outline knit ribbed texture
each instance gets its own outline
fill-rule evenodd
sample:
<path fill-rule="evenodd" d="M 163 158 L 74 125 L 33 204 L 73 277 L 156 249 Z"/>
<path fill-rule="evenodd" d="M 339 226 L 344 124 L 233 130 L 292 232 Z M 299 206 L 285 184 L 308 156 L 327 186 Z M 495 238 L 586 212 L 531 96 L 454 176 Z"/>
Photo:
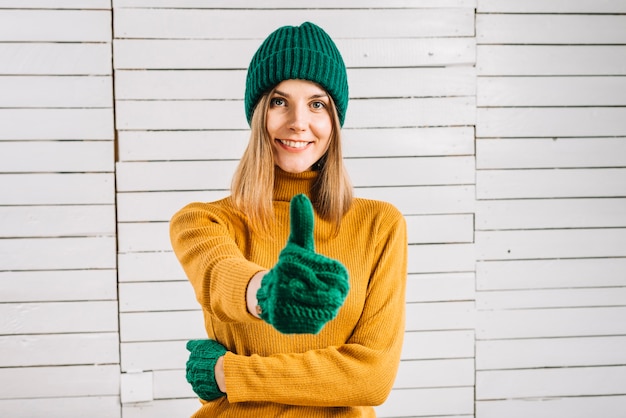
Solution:
<path fill-rule="evenodd" d="M 407 248 L 405 224 L 401 214 L 390 204 L 356 198 L 336 235 L 334 225 L 315 216 L 315 251 L 341 262 L 349 272 L 350 291 L 337 316 L 326 324 L 318 334 L 282 334 L 269 324 L 246 313 L 245 293 L 247 282 L 257 269 L 272 269 L 290 234 L 290 199 L 299 192 L 310 196 L 311 187 L 318 177 L 318 172 L 290 173 L 277 169 L 275 177 L 274 202 L 275 221 L 270 236 L 253 236 L 244 214 L 234 209 L 230 198 L 210 203 L 194 203 L 182 209 L 171 220 L 171 233 L 173 248 L 201 304 L 208 338 L 217 340 L 229 350 L 223 361 L 228 395 L 199 406 L 195 418 L 223 417 L 238 418 L 261 417 L 306 418 L 353 418 L 375 417 L 373 405 L 383 402 L 393 386 L 402 348 L 404 320 Z"/>
<path fill-rule="evenodd" d="M 285 26 L 278 29 L 268 36 L 256 52 L 249 65 L 246 82 L 245 101 L 245 114 L 250 124 L 254 109 L 263 94 L 281 82 L 288 79 L 302 79 L 315 82 L 322 86 L 331 96 L 336 106 L 340 123 L 343 127 L 348 104 L 348 88 L 346 68 L 341 55 L 334 42 L 325 31 L 313 23 L 306 22 L 299 26 Z"/>
<path fill-rule="evenodd" d="M 257 293 L 258 302 L 261 309 L 261 317 L 283 334 L 318 334 L 327 322 L 333 319 L 342 305 L 349 291 L 349 279 L 347 270 L 340 262 L 316 253 L 314 242 L 314 212 L 310 200 L 303 194 L 298 194 L 292 198 L 290 206 L 290 235 L 285 247 L 281 252 L 277 263 L 263 278 L 261 287 Z"/>
<path fill-rule="evenodd" d="M 216 341 L 212 340 L 190 340 L 186 345 L 187 350 L 191 352 L 186 365 L 186 379 L 191 386 L 193 390 L 201 399 L 208 400 L 212 400 L 226 395 L 219 388 L 215 379 L 215 365 L 218 359 L 226 353 L 226 348 Z"/>

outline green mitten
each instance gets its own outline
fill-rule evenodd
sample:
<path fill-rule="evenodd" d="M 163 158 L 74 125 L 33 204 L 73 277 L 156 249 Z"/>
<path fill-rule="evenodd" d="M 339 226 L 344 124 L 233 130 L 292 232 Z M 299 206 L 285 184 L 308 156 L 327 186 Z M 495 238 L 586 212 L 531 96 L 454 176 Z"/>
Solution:
<path fill-rule="evenodd" d="M 349 279 L 347 269 L 338 261 L 316 253 L 314 246 L 314 216 L 312 204 L 305 195 L 301 194 L 292 198 L 290 206 L 290 235 L 286 245 L 280 254 L 277 263 L 263 278 L 257 296 L 261 318 L 283 334 L 302 333 L 317 334 L 325 324 L 336 316 L 349 291 Z"/>
<path fill-rule="evenodd" d="M 191 353 L 186 364 L 186 379 L 191 385 L 194 392 L 203 400 L 209 401 L 226 395 L 219 388 L 215 379 L 215 365 L 218 359 L 227 352 L 226 348 L 216 341 L 212 340 L 191 340 L 187 342 L 186 348 Z"/>

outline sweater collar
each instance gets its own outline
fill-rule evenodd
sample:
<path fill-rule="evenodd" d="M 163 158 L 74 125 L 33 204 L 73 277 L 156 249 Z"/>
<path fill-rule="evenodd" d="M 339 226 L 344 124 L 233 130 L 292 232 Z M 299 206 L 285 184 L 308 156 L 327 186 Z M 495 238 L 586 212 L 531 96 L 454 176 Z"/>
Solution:
<path fill-rule="evenodd" d="M 317 180 L 319 172 L 315 171 L 307 171 L 300 173 L 289 173 L 284 171 L 278 167 L 275 167 L 274 188 L 274 201 L 290 201 L 292 197 L 298 194 L 305 194 L 310 197 L 310 192 L 315 181 Z"/>

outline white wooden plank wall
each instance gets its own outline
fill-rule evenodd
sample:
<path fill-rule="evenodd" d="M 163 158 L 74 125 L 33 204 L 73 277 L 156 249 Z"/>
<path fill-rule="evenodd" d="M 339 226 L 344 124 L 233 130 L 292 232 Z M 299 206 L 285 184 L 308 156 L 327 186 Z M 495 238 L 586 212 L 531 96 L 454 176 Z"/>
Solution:
<path fill-rule="evenodd" d="M 550 1 L 478 0 L 477 21 L 477 168 L 476 249 L 477 267 L 476 418 L 561 417 L 623 417 L 626 410 L 626 204 L 626 14 L 626 3 L 620 0 L 594 1 Z"/>
<path fill-rule="evenodd" d="M 109 1 L 67 0 L 63 1 L 3 0 L 0 4 L 0 385 L 0 417 L 67 417 L 71 416 L 120 417 L 118 309 L 117 302 L 115 208 L 111 6 Z"/>
<path fill-rule="evenodd" d="M 380 417 L 447 416 L 474 416 L 474 193 L 475 56 L 474 1 L 379 1 L 318 2 L 313 10 L 288 1 L 255 2 L 251 0 L 226 2 L 118 0 L 114 2 L 114 45 L 116 113 L 120 156 L 117 164 L 120 318 L 123 417 L 181 417 L 199 407 L 184 377 L 185 340 L 205 337 L 201 314 L 191 288 L 172 254 L 168 236 L 168 220 L 177 209 L 194 200 L 210 201 L 226 195 L 233 171 L 248 139 L 242 101 L 247 64 L 261 41 L 276 27 L 310 20 L 319 24 L 335 38 L 349 68 L 351 99 L 345 129 L 347 163 L 358 195 L 388 200 L 397 205 L 408 218 L 411 259 L 407 305 L 408 325 L 399 376 L 389 401 L 378 409 Z"/>

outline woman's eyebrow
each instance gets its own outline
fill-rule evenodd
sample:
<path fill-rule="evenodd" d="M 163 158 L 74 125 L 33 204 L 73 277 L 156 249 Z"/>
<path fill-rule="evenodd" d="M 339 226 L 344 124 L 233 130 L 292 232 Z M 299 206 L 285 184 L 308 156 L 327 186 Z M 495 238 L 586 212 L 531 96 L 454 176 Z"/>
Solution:
<path fill-rule="evenodd" d="M 317 94 L 314 94 L 309 97 L 309 99 L 320 98 L 326 98 L 329 96 L 325 93 L 321 93 Z M 279 90 L 275 90 L 274 93 L 274 94 L 288 98 L 292 97 L 287 93 Z"/>

